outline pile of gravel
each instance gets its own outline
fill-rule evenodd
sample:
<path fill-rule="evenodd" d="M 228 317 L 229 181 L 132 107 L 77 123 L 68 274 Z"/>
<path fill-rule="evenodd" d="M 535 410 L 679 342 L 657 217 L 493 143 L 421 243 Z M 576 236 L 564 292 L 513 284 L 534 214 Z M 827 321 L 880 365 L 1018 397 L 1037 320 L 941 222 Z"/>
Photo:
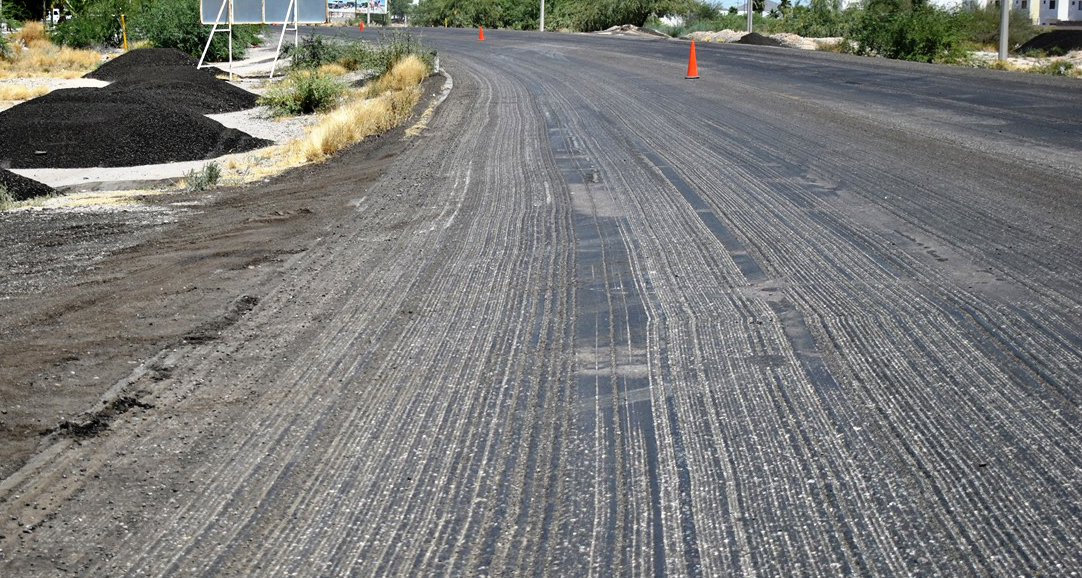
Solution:
<path fill-rule="evenodd" d="M 267 146 L 273 143 L 224 126 L 203 114 L 240 111 L 255 107 L 257 96 L 217 78 L 215 69 L 195 69 L 196 61 L 187 55 L 173 49 L 143 49 L 128 52 L 86 76 L 113 82 L 105 88 L 83 88 L 59 90 L 16 106 L 0 113 L 0 165 L 16 168 L 70 168 L 130 166 L 205 159 Z"/>
<path fill-rule="evenodd" d="M 225 154 L 253 150 L 273 143 L 224 126 L 187 107 L 177 105 L 138 90 L 127 93 L 102 89 L 80 89 L 59 90 L 24 103 L 0 113 L 0 162 L 15 168 L 63 168 L 132 166 L 213 158 Z"/>
<path fill-rule="evenodd" d="M 31 198 L 43 196 L 50 196 L 58 193 L 56 190 L 49 186 L 34 180 L 19 175 L 4 169 L 0 169 L 0 187 L 4 188 L 14 201 L 23 201 Z"/>
<path fill-rule="evenodd" d="M 781 42 L 773 38 L 767 37 L 755 32 L 752 32 L 745 35 L 735 42 L 737 44 L 766 46 L 782 46 Z"/>
<path fill-rule="evenodd" d="M 146 93 L 192 109 L 205 114 L 235 112 L 255 107 L 258 96 L 220 79 L 216 76 L 225 73 L 216 68 L 196 69 L 198 61 L 190 56 L 175 49 L 150 48 L 127 52 L 84 76 L 91 78 L 112 82 L 106 89 L 128 93 L 136 91 Z"/>
<path fill-rule="evenodd" d="M 1072 51 L 1078 50 L 1082 50 L 1082 30 L 1070 30 L 1062 29 L 1040 34 L 1027 42 L 1020 46 L 1017 52 L 1021 53 L 1033 50 L 1039 50 L 1049 53 L 1056 53 L 1065 54 Z"/>

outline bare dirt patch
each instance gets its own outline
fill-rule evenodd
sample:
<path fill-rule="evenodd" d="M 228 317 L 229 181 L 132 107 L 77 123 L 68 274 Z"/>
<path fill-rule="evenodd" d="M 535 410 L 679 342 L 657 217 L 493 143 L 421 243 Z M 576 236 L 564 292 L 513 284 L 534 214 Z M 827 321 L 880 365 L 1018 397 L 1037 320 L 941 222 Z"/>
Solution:
<path fill-rule="evenodd" d="M 255 186 L 202 193 L 147 195 L 140 204 L 75 210 L 34 210 L 0 214 L 0 245 L 11 249 L 0 253 L 0 269 L 11 272 L 0 285 L 0 394 L 0 478 L 11 475 L 52 436 L 41 436 L 65 422 L 86 425 L 88 412 L 100 406 L 103 393 L 142 363 L 169 348 L 186 347 L 188 339 L 213 340 L 220 328 L 265 294 L 286 261 L 298 257 L 332 229 L 339 217 L 358 210 L 350 202 L 363 195 L 379 210 L 382 191 L 368 191 L 371 182 L 390 167 L 395 155 L 415 141 L 404 138 L 408 121 L 401 127 L 368 139 L 319 165 L 299 167 Z M 438 92 L 444 79 L 433 76 L 422 85 L 423 97 L 413 111 L 416 119 Z"/>

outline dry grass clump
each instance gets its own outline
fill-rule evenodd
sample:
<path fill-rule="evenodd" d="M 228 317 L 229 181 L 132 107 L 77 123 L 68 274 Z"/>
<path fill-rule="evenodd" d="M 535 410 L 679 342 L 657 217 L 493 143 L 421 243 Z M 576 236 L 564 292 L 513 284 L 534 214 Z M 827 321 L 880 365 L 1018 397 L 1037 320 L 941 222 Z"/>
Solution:
<path fill-rule="evenodd" d="M 368 136 L 389 130 L 405 120 L 420 97 L 420 84 L 429 71 L 421 60 L 415 56 L 409 56 L 399 61 L 390 71 L 344 105 L 327 115 L 310 132 L 307 138 L 296 142 L 293 150 L 308 161 L 320 161 L 335 152 L 360 141 Z M 364 98 L 373 92 L 380 96 L 373 98 Z"/>
<path fill-rule="evenodd" d="M 45 37 L 43 25 L 37 22 L 30 22 L 12 36 L 11 53 L 8 58 L 0 59 L 0 78 L 27 78 L 38 77 L 61 78 L 77 78 L 95 69 L 102 62 L 102 55 L 96 52 L 55 46 Z"/>
<path fill-rule="evenodd" d="M 336 63 L 329 63 L 320 66 L 317 70 L 317 72 L 330 76 L 339 77 L 346 75 L 349 71 L 343 65 Z"/>
<path fill-rule="evenodd" d="M 51 91 L 48 86 L 30 86 L 19 84 L 0 84 L 0 100 L 20 101 L 27 100 L 41 96 Z"/>
<path fill-rule="evenodd" d="M 419 57 L 411 54 L 398 61 L 388 73 L 366 86 L 364 94 L 370 98 L 384 93 L 388 91 L 399 91 L 419 84 L 428 74 L 428 68 Z"/>
<path fill-rule="evenodd" d="M 421 95 L 417 85 L 372 99 L 357 98 L 329 114 L 315 127 L 311 130 L 307 138 L 298 142 L 299 151 L 307 161 L 318 161 L 373 134 L 378 134 L 394 128 L 407 117 Z"/>
<path fill-rule="evenodd" d="M 35 43 L 44 42 L 48 42 L 44 26 L 41 22 L 31 21 L 26 23 L 22 28 L 18 30 L 11 36 L 11 40 L 16 43 L 20 42 L 27 47 L 32 47 Z"/>

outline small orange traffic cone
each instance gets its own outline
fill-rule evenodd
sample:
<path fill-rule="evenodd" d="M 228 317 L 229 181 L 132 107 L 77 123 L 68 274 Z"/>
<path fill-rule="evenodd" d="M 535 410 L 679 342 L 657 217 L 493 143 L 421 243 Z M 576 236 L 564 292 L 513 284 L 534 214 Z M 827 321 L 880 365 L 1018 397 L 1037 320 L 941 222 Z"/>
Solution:
<path fill-rule="evenodd" d="M 484 36 L 483 27 L 479 27 L 479 42 L 484 42 Z"/>
<path fill-rule="evenodd" d="M 690 53 L 686 79 L 698 79 L 699 77 L 697 66 L 695 42 L 691 41 Z"/>
<path fill-rule="evenodd" d="M 364 26 L 364 22 L 363 21 L 359 21 L 359 31 L 363 32 L 365 28 Z"/>

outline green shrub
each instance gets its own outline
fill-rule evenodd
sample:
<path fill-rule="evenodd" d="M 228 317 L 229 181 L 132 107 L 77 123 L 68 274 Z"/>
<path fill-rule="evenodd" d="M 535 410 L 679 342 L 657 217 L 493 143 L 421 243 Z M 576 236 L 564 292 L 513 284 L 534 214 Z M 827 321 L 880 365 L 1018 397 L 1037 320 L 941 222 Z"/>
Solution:
<path fill-rule="evenodd" d="M 282 82 L 268 90 L 259 100 L 259 104 L 269 106 L 276 115 L 292 115 L 309 114 L 333 108 L 345 93 L 345 87 L 332 76 L 314 71 L 303 70 L 292 73 Z"/>
<path fill-rule="evenodd" d="M 129 30 L 129 37 L 146 38 L 156 47 L 177 49 L 195 57 L 201 56 L 212 27 L 202 25 L 200 19 L 199 0 L 159 0 L 155 2 L 148 2 L 137 16 Z M 260 27 L 251 25 L 234 25 L 233 30 L 233 58 L 244 58 L 248 47 L 257 43 Z M 224 61 L 229 59 L 228 37 L 224 34 L 215 34 L 206 57 L 208 61 Z"/>
<path fill-rule="evenodd" d="M 0 59 L 5 59 L 10 57 L 11 53 L 8 40 L 6 36 L 0 33 Z"/>
<path fill-rule="evenodd" d="M 217 163 L 211 162 L 206 165 L 199 171 L 192 169 L 185 174 L 185 190 L 191 192 L 202 191 L 214 186 L 220 180 L 221 170 Z"/>
<path fill-rule="evenodd" d="M 345 43 L 319 35 L 303 37 L 297 46 L 290 45 L 283 49 L 283 56 L 292 57 L 291 66 L 296 69 L 314 69 L 327 64 L 337 62 L 343 54 Z"/>
<path fill-rule="evenodd" d="M 290 46 L 283 51 L 284 56 L 292 56 L 291 67 L 297 70 L 312 70 L 324 65 L 333 63 L 340 64 L 349 71 L 370 70 L 377 76 L 381 76 L 391 69 L 397 62 L 411 54 L 417 55 L 432 70 L 436 54 L 407 32 L 395 31 L 375 45 L 362 41 L 328 38 L 317 35 L 304 38 L 296 48 Z"/>
<path fill-rule="evenodd" d="M 982 9 L 964 10 L 957 13 L 956 17 L 959 22 L 962 38 L 971 48 L 976 49 L 999 45 L 1000 9 L 992 5 Z M 1040 31 L 1038 27 L 1032 24 L 1027 14 L 1020 11 L 1015 10 L 1010 12 L 1008 39 L 1008 48 L 1014 49 L 1036 36 Z"/>
<path fill-rule="evenodd" d="M 840 0 L 812 0 L 807 6 L 799 5 L 792 8 L 790 12 L 783 20 L 786 31 L 806 37 L 835 37 L 844 36 L 852 27 L 857 14 L 856 10 L 842 10 Z"/>
<path fill-rule="evenodd" d="M 958 22 L 950 12 L 925 5 L 917 5 L 909 7 L 881 7 L 873 5 L 865 9 L 846 37 L 854 46 L 858 54 L 883 56 L 889 58 L 925 62 L 943 62 L 956 61 L 962 58 L 961 35 Z"/>
<path fill-rule="evenodd" d="M 134 0 L 103 0 L 98 2 L 88 3 L 81 7 L 81 11 L 71 18 L 58 25 L 50 35 L 50 39 L 57 44 L 77 48 L 118 47 L 122 44 L 122 35 L 121 14 L 132 15 L 136 9 Z"/>

